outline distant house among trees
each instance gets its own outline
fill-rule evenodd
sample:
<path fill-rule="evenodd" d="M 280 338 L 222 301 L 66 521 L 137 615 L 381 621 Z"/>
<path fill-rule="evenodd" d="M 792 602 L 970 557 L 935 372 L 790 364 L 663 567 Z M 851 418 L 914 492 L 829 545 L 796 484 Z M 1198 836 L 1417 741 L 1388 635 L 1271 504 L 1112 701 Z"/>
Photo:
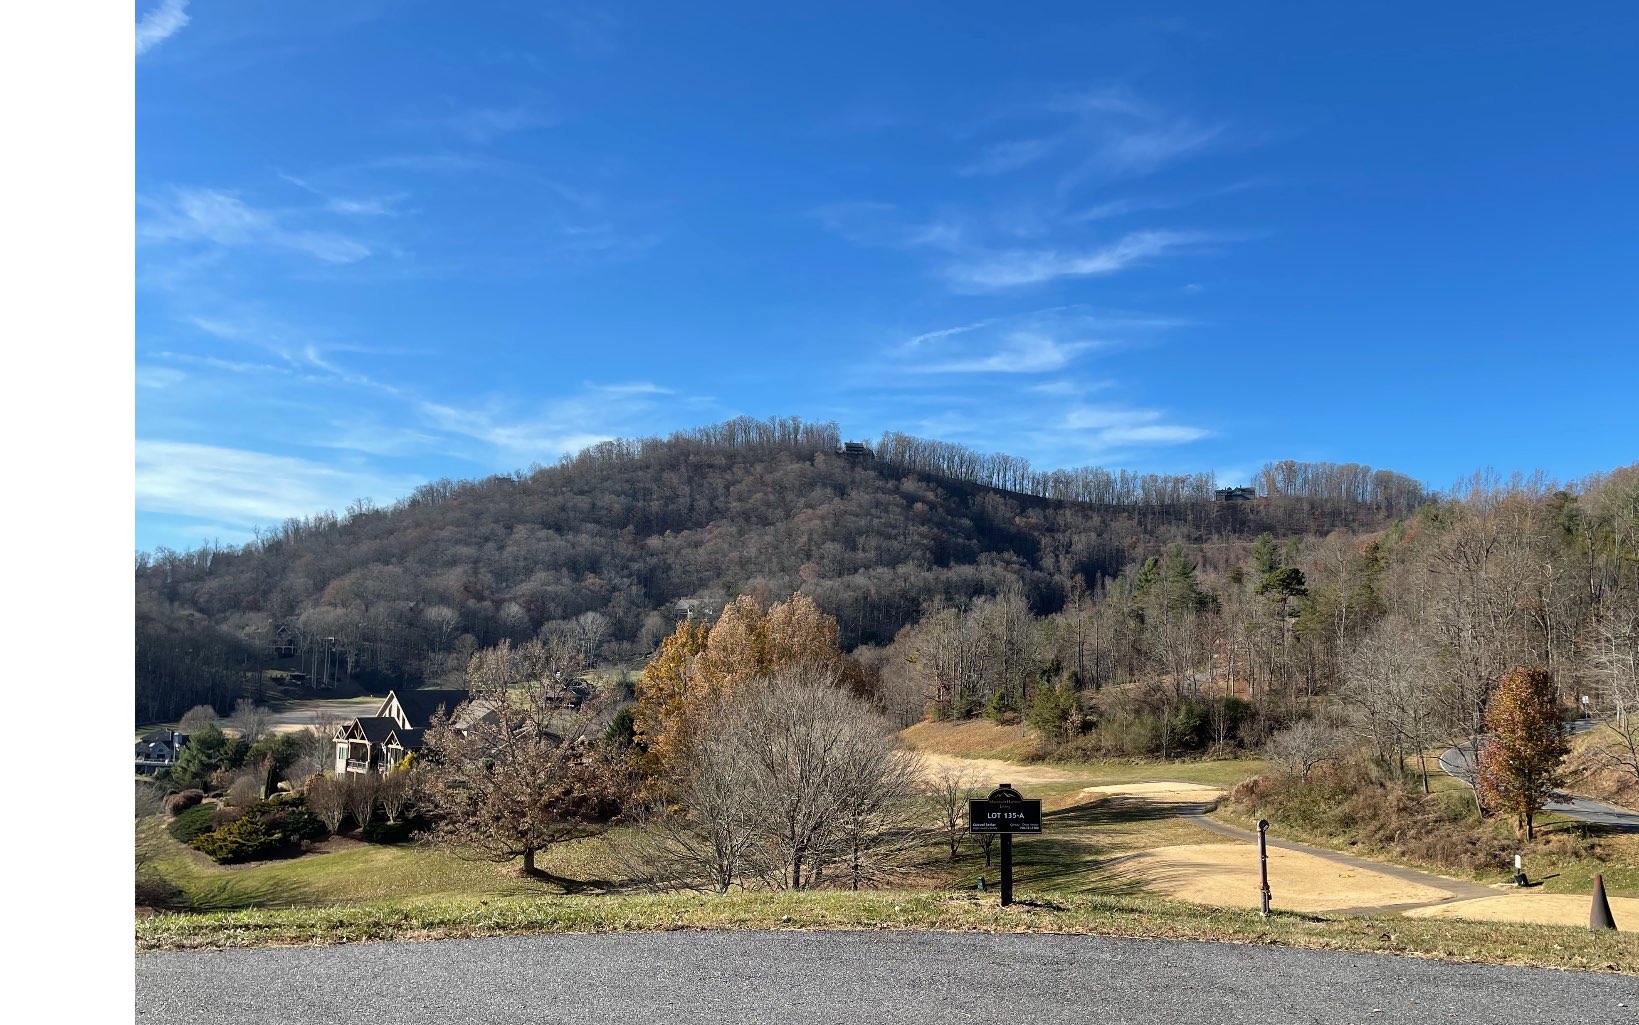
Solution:
<path fill-rule="evenodd" d="M 467 704 L 463 718 L 470 720 L 485 714 L 490 709 L 477 707 L 478 702 L 468 703 L 471 697 L 469 691 L 456 689 L 425 689 L 389 693 L 374 715 L 356 718 L 337 728 L 335 770 L 339 774 L 350 772 L 387 772 L 408 754 L 420 751 L 423 745 L 423 732 L 436 716 L 454 717 L 458 709 Z"/>
<path fill-rule="evenodd" d="M 1218 489 L 1214 491 L 1215 500 L 1221 502 L 1245 501 L 1257 498 L 1255 489 L 1251 487 L 1232 487 Z"/>
<path fill-rule="evenodd" d="M 158 729 L 142 736 L 135 744 L 135 772 L 140 775 L 151 775 L 162 769 L 168 769 L 176 764 L 179 754 L 188 741 L 188 734 L 173 729 Z"/>
<path fill-rule="evenodd" d="M 838 450 L 838 454 L 849 460 L 867 461 L 874 460 L 874 454 L 868 446 L 859 442 L 846 442 Z"/>
<path fill-rule="evenodd" d="M 270 646 L 270 653 L 273 658 L 278 659 L 293 657 L 296 653 L 296 639 L 294 631 L 286 625 L 280 624 L 274 630 Z"/>

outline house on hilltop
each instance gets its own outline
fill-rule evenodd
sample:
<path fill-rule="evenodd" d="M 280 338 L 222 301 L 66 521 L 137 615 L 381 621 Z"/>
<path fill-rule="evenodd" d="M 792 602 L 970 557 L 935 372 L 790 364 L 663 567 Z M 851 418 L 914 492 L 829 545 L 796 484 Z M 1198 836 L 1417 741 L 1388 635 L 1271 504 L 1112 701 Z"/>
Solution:
<path fill-rule="evenodd" d="M 1215 500 L 1221 502 L 1246 501 L 1257 498 L 1255 489 L 1251 487 L 1232 487 L 1228 488 L 1216 489 L 1214 493 Z"/>
<path fill-rule="evenodd" d="M 140 775 L 151 775 L 162 769 L 167 769 L 174 766 L 182 749 L 188 743 L 188 734 L 173 729 L 158 729 L 142 736 L 135 744 L 135 772 Z"/>
<path fill-rule="evenodd" d="M 455 689 L 428 689 L 389 693 L 374 715 L 356 718 L 338 727 L 335 735 L 336 751 L 334 770 L 339 774 L 350 772 L 386 772 L 409 754 L 421 750 L 424 731 L 436 715 L 451 718 L 461 711 L 461 720 L 475 721 L 492 710 L 472 701 L 468 691 Z"/>

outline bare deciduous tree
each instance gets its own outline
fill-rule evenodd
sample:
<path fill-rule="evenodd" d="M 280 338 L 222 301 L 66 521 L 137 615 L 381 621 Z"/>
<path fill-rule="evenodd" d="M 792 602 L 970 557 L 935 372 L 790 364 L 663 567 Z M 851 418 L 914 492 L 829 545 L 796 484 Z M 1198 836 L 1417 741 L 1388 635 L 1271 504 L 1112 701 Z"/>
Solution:
<path fill-rule="evenodd" d="M 217 713 L 211 705 L 195 705 L 187 710 L 181 718 L 179 727 L 182 732 L 191 734 L 206 725 L 215 724 L 219 718 Z"/>
<path fill-rule="evenodd" d="M 396 823 L 409 804 L 412 790 L 412 785 L 410 777 L 413 770 L 395 767 L 380 778 L 377 796 L 388 823 Z"/>
<path fill-rule="evenodd" d="M 380 790 L 380 776 L 373 772 L 347 773 L 343 780 L 343 790 L 346 810 L 350 814 L 361 831 L 367 827 L 373 814 Z"/>
<path fill-rule="evenodd" d="M 688 750 L 685 772 L 677 782 L 671 801 L 661 800 L 644 818 L 638 839 L 640 861 L 652 876 L 671 885 L 695 888 L 702 877 L 707 887 L 720 895 L 749 877 L 763 876 L 765 869 L 759 845 L 763 835 L 754 818 L 754 804 L 748 798 L 754 782 L 751 767 L 734 739 L 704 738 Z"/>
<path fill-rule="evenodd" d="M 264 775 L 258 771 L 237 776 L 229 788 L 225 803 L 234 808 L 246 808 L 262 799 Z"/>
<path fill-rule="evenodd" d="M 938 826 L 948 845 L 950 861 L 958 857 L 961 840 L 968 834 L 967 802 L 972 794 L 972 780 L 967 770 L 959 765 L 945 765 L 934 771 L 929 781 L 929 794 L 938 816 Z"/>
<path fill-rule="evenodd" d="M 239 699 L 227 721 L 229 725 L 237 730 L 241 738 L 248 743 L 255 743 L 267 730 L 272 716 L 268 709 L 248 699 Z"/>
<path fill-rule="evenodd" d="M 344 781 L 333 776 L 320 774 L 310 779 L 304 789 L 306 805 L 326 826 L 332 833 L 336 832 L 347 812 L 346 788 Z"/>
<path fill-rule="evenodd" d="M 1314 719 L 1306 719 L 1298 722 L 1272 735 L 1265 748 L 1267 756 L 1288 772 L 1306 778 L 1317 765 L 1340 756 L 1347 748 L 1347 740 L 1336 727 Z"/>
<path fill-rule="evenodd" d="M 1639 604 L 1603 608 L 1591 626 L 1584 644 L 1587 675 L 1599 697 L 1601 708 L 1609 717 L 1597 728 L 1594 755 L 1602 764 L 1639 780 Z"/>

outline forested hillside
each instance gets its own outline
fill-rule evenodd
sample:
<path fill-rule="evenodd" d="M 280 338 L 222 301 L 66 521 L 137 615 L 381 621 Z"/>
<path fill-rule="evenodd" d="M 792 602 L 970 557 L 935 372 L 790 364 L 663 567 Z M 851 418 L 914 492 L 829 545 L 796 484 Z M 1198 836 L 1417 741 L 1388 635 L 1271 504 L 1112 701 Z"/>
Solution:
<path fill-rule="evenodd" d="M 326 666 L 412 684 L 461 670 L 472 651 L 509 639 L 571 634 L 595 660 L 628 661 L 649 653 L 689 609 L 712 612 L 739 593 L 805 593 L 838 619 L 843 646 L 873 651 L 940 608 L 971 609 L 976 598 L 1002 598 L 1034 618 L 1082 607 L 1170 549 L 1208 578 L 1230 570 L 1265 532 L 1290 548 L 1341 531 L 1349 537 L 1383 530 L 1426 504 L 1422 486 L 1401 475 L 1354 465 L 1275 463 L 1258 476 L 1256 501 L 1214 502 L 1212 475 L 1156 476 L 1089 469 L 1038 473 L 1023 460 L 897 434 L 884 435 L 872 456 L 843 455 L 836 425 L 742 419 L 662 438 L 603 443 L 550 467 L 474 481 L 429 483 L 389 508 L 358 502 L 346 512 L 288 521 L 242 547 L 142 553 L 137 559 L 137 720 L 164 720 L 199 702 L 229 708 L 264 663 L 276 630 L 284 629 L 301 655 L 324 651 Z"/>

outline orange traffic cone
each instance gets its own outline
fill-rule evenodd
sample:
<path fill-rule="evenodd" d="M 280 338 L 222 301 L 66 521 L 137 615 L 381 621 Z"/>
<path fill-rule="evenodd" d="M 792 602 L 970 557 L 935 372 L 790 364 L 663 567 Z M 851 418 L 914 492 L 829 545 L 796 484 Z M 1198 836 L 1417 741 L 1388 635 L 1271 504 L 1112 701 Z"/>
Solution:
<path fill-rule="evenodd" d="M 1596 874 L 1594 890 L 1590 914 L 1589 926 L 1590 930 L 1615 930 L 1616 927 L 1605 891 L 1601 874 Z"/>

